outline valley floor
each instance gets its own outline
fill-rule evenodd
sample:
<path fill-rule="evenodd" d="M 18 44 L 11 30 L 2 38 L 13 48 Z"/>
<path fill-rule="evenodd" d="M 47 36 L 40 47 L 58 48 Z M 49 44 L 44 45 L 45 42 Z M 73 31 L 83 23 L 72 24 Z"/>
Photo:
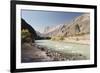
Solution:
<path fill-rule="evenodd" d="M 90 43 L 90 38 L 89 34 L 85 34 L 87 35 L 77 36 L 70 37 L 64 38 L 63 42 L 64 41 L 65 42 L 76 43 L 81 44 L 85 44 L 89 45 Z"/>
<path fill-rule="evenodd" d="M 64 53 L 57 51 L 51 50 L 46 47 L 37 45 L 38 44 L 32 43 L 34 44 L 27 43 L 23 43 L 22 46 L 22 51 L 21 56 L 22 54 L 21 59 L 22 63 L 35 62 L 40 62 L 55 61 L 62 61 L 77 60 L 86 60 L 87 58 L 81 54 L 77 53 Z"/>

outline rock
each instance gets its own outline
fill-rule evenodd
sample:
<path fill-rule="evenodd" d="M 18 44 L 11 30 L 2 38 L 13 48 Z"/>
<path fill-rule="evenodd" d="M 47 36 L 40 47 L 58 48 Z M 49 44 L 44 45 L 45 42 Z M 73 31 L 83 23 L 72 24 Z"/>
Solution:
<path fill-rule="evenodd" d="M 28 29 L 31 34 L 32 39 L 36 39 L 37 38 L 37 34 L 33 27 L 29 24 L 22 18 L 21 19 L 21 30 L 26 29 Z M 33 42 L 35 41 L 33 40 L 32 40 Z"/>
<path fill-rule="evenodd" d="M 50 61 L 51 60 L 50 57 L 47 56 L 46 52 L 42 51 L 35 46 L 32 45 L 28 43 L 23 43 L 22 46 L 22 61 L 25 60 L 26 61 L 30 61 L 31 59 L 32 63 L 34 61 Z"/>
<path fill-rule="evenodd" d="M 83 54 L 69 53 L 65 54 L 54 50 L 48 49 L 47 48 L 42 46 L 43 47 L 39 46 L 39 48 L 37 44 L 36 47 L 34 43 L 34 45 L 27 43 L 23 43 L 22 46 L 22 62 L 40 62 L 53 61 L 62 61 L 75 60 L 81 60 L 86 59 L 85 56 L 81 55 Z"/>
<path fill-rule="evenodd" d="M 55 57 L 54 60 L 55 61 L 59 61 L 59 59 Z"/>
<path fill-rule="evenodd" d="M 74 20 L 67 24 L 60 24 L 54 27 L 52 27 L 45 31 L 44 34 L 49 37 L 49 36 L 53 37 L 54 36 L 62 36 L 66 37 L 71 36 L 81 35 L 85 34 L 90 33 L 90 14 L 86 13 L 87 14 L 83 14 L 75 18 Z M 77 41 L 80 39 L 76 39 Z"/>

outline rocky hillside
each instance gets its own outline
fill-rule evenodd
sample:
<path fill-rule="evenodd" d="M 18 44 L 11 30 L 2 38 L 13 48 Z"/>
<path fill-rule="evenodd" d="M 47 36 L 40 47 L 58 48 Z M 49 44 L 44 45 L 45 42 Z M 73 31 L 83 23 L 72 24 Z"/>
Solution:
<path fill-rule="evenodd" d="M 47 36 L 65 36 L 63 37 L 72 36 L 81 35 L 90 33 L 90 15 L 88 14 L 84 14 L 80 16 L 75 18 L 70 24 L 61 24 L 54 27 L 47 29 L 49 30 L 45 29 L 47 30 L 43 33 Z"/>
<path fill-rule="evenodd" d="M 34 28 L 25 21 L 25 20 L 21 18 L 21 30 L 26 29 L 31 33 L 31 35 L 32 39 L 33 39 L 37 38 L 37 34 Z"/>

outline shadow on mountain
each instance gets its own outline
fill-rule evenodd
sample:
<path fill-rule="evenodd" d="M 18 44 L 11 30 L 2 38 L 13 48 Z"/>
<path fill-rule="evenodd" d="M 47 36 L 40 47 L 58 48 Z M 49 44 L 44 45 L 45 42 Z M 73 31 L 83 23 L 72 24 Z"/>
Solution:
<path fill-rule="evenodd" d="M 34 39 L 38 38 L 37 37 L 36 31 L 32 28 L 32 26 L 27 23 L 24 19 L 21 19 L 21 30 L 26 29 L 31 33 L 31 37 Z"/>

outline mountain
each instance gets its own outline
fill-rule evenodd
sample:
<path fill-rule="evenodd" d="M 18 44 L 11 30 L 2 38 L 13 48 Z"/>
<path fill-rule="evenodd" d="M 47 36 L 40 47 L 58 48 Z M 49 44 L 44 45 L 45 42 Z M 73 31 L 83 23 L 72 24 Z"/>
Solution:
<path fill-rule="evenodd" d="M 42 37 L 46 37 L 46 36 L 38 31 L 36 31 L 37 35 L 37 36 Z"/>
<path fill-rule="evenodd" d="M 46 31 L 43 33 L 47 36 L 51 36 L 49 37 L 56 36 L 67 36 L 65 37 L 70 36 L 72 36 L 84 34 L 90 33 L 90 15 L 88 14 L 83 14 L 80 16 L 76 17 L 73 21 L 68 24 L 61 24 L 54 27 L 51 27 L 47 29 L 46 27 Z"/>
<path fill-rule="evenodd" d="M 26 29 L 31 33 L 31 37 L 34 39 L 37 38 L 37 34 L 34 28 L 29 24 L 22 18 L 21 19 L 21 30 Z"/>

